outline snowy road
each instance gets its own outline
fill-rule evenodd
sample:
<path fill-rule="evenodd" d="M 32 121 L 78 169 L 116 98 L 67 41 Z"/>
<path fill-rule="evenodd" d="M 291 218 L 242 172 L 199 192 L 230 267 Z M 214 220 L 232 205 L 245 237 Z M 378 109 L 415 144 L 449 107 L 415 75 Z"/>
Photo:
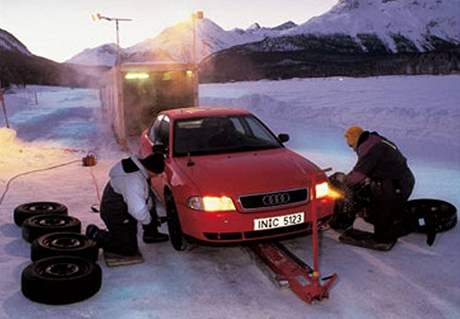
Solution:
<path fill-rule="evenodd" d="M 97 200 L 88 169 L 75 164 L 63 168 L 25 177 L 15 182 L 0 208 L 0 304 L 0 318 L 16 318 L 43 317 L 52 319 L 69 318 L 321 318 L 460 318 L 460 251 L 460 228 L 439 235 L 433 247 L 426 246 L 424 235 L 412 234 L 402 239 L 390 253 L 380 253 L 339 244 L 335 231 L 325 231 L 322 242 L 321 266 L 323 274 L 338 272 L 339 280 L 333 289 L 329 300 L 313 305 L 305 305 L 289 291 L 276 288 L 254 264 L 248 254 L 238 247 L 221 248 L 199 247 L 187 253 L 176 253 L 168 243 L 156 245 L 140 244 L 147 263 L 116 269 L 103 268 L 103 285 L 101 291 L 91 299 L 77 304 L 56 307 L 37 304 L 25 299 L 20 292 L 20 273 L 29 261 L 29 246 L 21 238 L 20 230 L 12 223 L 12 209 L 23 202 L 44 199 L 64 202 L 69 208 L 70 214 L 80 218 L 84 227 L 89 223 L 100 223 L 98 215 L 89 213 L 88 207 Z M 226 84 L 201 86 L 201 97 L 205 103 L 232 104 L 249 107 L 272 127 L 275 132 L 288 132 L 291 136 L 290 147 L 322 166 L 347 171 L 353 164 L 356 156 L 343 144 L 342 127 L 356 123 L 377 129 L 398 143 L 408 156 L 417 177 L 417 185 L 413 197 L 432 197 L 445 199 L 460 207 L 460 154 L 458 143 L 459 124 L 452 121 L 459 115 L 458 105 L 460 76 L 442 77 L 397 77 L 358 79 L 320 79 Z M 82 154 L 63 151 L 62 147 L 96 149 L 101 161 L 93 170 L 101 187 L 105 182 L 108 169 L 123 154 L 116 147 L 97 113 L 93 91 L 57 91 L 59 103 L 53 104 L 52 94 L 42 99 L 38 106 L 26 105 L 17 97 L 9 97 L 15 124 L 22 123 L 21 112 L 35 112 L 35 120 L 51 109 L 52 120 L 61 130 L 51 127 L 35 137 L 33 125 L 19 124 L 18 135 L 28 143 L 15 142 L 0 152 L 0 187 L 4 187 L 7 178 L 18 172 L 51 165 L 63 160 L 78 158 Z M 415 112 L 413 127 L 422 127 L 429 144 L 425 143 L 409 130 L 395 129 L 408 121 L 400 109 L 416 104 L 430 114 L 430 120 Z M 308 262 L 310 254 L 310 238 L 288 240 L 285 244 Z M 443 152 L 422 152 L 426 145 L 436 148 L 436 137 L 443 135 L 447 145 L 438 145 Z M 376 103 L 377 97 L 385 98 L 386 94 L 392 96 L 378 107 L 385 109 L 378 113 L 363 106 Z M 76 119 L 91 135 L 72 134 Z M 281 105 L 291 105 L 306 114 L 317 114 L 308 119 L 289 109 L 280 109 Z M 352 110 L 354 95 L 361 90 L 360 111 Z M 326 124 L 321 121 L 328 113 L 334 114 Z M 72 111 L 63 112 L 62 107 Z"/>

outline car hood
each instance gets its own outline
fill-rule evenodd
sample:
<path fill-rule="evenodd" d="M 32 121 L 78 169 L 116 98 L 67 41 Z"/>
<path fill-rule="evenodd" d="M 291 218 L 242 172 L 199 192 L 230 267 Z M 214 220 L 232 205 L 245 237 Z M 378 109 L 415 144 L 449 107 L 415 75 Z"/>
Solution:
<path fill-rule="evenodd" d="M 280 149 L 219 155 L 191 156 L 194 165 L 188 166 L 189 159 L 185 157 L 177 158 L 176 163 L 185 176 L 198 187 L 199 195 L 218 196 L 235 196 L 265 192 L 270 192 L 305 187 L 309 184 L 312 173 L 320 171 L 317 166 L 299 155 L 285 148 Z"/>

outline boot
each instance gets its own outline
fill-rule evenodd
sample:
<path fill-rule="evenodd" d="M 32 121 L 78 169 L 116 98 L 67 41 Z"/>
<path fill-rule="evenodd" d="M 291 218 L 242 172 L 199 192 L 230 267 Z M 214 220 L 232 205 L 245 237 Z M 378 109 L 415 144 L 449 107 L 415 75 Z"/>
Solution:
<path fill-rule="evenodd" d="M 151 243 L 155 243 L 164 242 L 169 240 L 169 236 L 167 234 L 161 233 L 158 230 L 156 226 L 147 225 L 143 225 L 143 239 L 144 243 L 150 244 Z"/>
<path fill-rule="evenodd" d="M 94 224 L 89 224 L 86 229 L 85 234 L 87 238 L 96 242 L 98 246 L 99 247 L 103 247 L 105 242 L 107 241 L 108 236 L 108 232 L 104 230 L 102 230 Z"/>
<path fill-rule="evenodd" d="M 383 239 L 378 240 L 373 233 L 368 233 L 370 232 L 363 231 L 356 229 L 349 229 L 342 234 L 339 238 L 339 242 L 340 241 L 345 244 L 361 247 L 376 250 L 383 251 L 387 251 L 391 250 L 396 243 L 398 239 L 389 239 L 381 240 Z"/>

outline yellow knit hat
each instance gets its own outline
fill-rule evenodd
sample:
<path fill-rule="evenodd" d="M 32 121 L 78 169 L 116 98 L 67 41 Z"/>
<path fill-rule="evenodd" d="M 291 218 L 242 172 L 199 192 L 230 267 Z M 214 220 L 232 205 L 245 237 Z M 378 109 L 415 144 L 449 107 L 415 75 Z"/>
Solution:
<path fill-rule="evenodd" d="M 364 131 L 361 127 L 357 126 L 353 126 L 351 127 L 350 127 L 345 131 L 344 136 L 346 140 L 348 145 L 354 149 L 358 146 L 357 145 L 359 138 Z"/>

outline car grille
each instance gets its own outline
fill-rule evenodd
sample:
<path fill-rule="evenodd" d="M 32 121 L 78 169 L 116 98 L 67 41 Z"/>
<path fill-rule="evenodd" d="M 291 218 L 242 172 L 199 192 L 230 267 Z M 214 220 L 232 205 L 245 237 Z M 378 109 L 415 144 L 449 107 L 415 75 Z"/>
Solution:
<path fill-rule="evenodd" d="M 269 193 L 249 195 L 245 195 L 240 197 L 240 202 L 243 208 L 248 210 L 264 208 L 276 207 L 290 205 L 295 204 L 299 204 L 308 200 L 308 190 L 305 188 L 299 189 Z"/>

